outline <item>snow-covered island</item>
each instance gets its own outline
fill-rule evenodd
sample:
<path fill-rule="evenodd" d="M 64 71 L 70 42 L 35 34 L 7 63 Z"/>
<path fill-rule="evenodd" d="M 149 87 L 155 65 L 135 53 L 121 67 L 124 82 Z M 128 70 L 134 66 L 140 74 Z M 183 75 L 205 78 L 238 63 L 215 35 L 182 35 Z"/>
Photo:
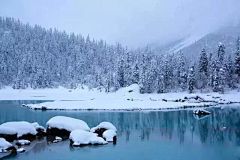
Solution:
<path fill-rule="evenodd" d="M 0 90 L 0 99 L 5 100 L 12 100 L 17 98 L 19 100 L 52 100 L 51 102 L 47 102 L 36 104 L 23 104 L 23 107 L 27 107 L 31 109 L 48 110 L 110 110 L 114 111 L 122 110 L 126 111 L 139 110 L 151 110 L 174 109 L 186 108 L 199 107 L 205 107 L 214 106 L 222 104 L 240 103 L 240 92 L 235 90 L 224 93 L 226 94 L 221 94 L 213 92 L 209 93 L 203 93 L 197 92 L 191 94 L 187 92 L 171 93 L 153 94 L 140 94 L 138 85 L 135 84 L 128 87 L 122 88 L 115 92 L 111 93 L 100 92 L 99 90 L 95 89 L 91 89 L 91 90 L 87 87 L 79 89 L 72 90 L 61 87 L 57 89 L 41 89 L 35 90 L 31 89 L 19 90 L 15 90 L 8 88 Z"/>

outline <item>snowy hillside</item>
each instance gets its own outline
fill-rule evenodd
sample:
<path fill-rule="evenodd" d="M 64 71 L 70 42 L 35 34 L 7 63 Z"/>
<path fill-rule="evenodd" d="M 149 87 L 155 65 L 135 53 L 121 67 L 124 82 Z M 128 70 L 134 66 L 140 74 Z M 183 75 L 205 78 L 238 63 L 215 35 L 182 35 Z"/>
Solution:
<path fill-rule="evenodd" d="M 191 35 L 185 38 L 175 42 L 168 46 L 163 48 L 164 53 L 178 53 L 181 49 L 183 53 L 189 55 L 200 55 L 202 48 L 206 48 L 204 49 L 209 53 L 215 53 L 219 42 L 222 42 L 225 46 L 226 52 L 229 53 L 235 53 L 236 43 L 237 37 L 240 36 L 240 29 L 239 25 L 235 27 L 226 27 L 215 32 L 210 34 L 204 35 L 199 34 Z"/>

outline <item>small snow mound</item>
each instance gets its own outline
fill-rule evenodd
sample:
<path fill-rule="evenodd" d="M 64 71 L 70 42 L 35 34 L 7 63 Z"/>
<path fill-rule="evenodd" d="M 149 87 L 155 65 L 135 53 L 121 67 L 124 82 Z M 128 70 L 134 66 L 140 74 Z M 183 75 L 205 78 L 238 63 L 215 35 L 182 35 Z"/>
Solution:
<path fill-rule="evenodd" d="M 112 130 L 116 132 L 118 130 L 116 128 L 112 123 L 108 122 L 101 122 L 98 126 L 91 128 L 93 129 L 91 129 L 94 133 L 96 129 L 100 129 L 103 128 L 107 130 L 111 129 Z"/>
<path fill-rule="evenodd" d="M 16 143 L 16 145 L 21 146 L 26 145 L 30 145 L 30 141 L 28 140 L 18 140 Z"/>
<path fill-rule="evenodd" d="M 22 153 L 26 151 L 24 148 L 21 148 L 17 149 L 17 151 L 18 153 Z"/>
<path fill-rule="evenodd" d="M 129 94 L 135 93 L 139 94 L 139 92 L 140 88 L 138 84 L 133 84 L 127 87 L 121 88 L 117 91 L 117 92 L 121 94 L 126 94 L 131 93 Z"/>
<path fill-rule="evenodd" d="M 5 127 L 12 128 L 11 132 L 13 133 L 14 128 L 17 132 L 17 136 L 18 138 L 23 136 L 26 135 L 30 134 L 31 135 L 36 135 L 37 133 L 36 129 L 35 128 L 31 123 L 23 121 L 19 122 L 7 122 L 1 125 L 0 126 L 1 127 Z M 8 131 L 10 131 L 9 129 Z"/>
<path fill-rule="evenodd" d="M 57 143 L 63 140 L 61 139 L 63 138 L 56 136 L 54 141 L 53 142 L 53 143 Z"/>
<path fill-rule="evenodd" d="M 90 131 L 90 129 L 86 122 L 82 121 L 82 120 L 69 117 L 61 116 L 56 116 L 52 118 L 47 122 L 47 127 L 48 129 L 55 128 L 62 130 L 63 129 L 68 131 L 71 132 L 74 130 L 79 129 L 87 131 Z"/>
<path fill-rule="evenodd" d="M 38 122 L 35 122 L 31 124 L 36 128 L 34 129 L 39 130 L 40 129 L 41 130 L 45 130 L 45 128 L 37 123 Z"/>
<path fill-rule="evenodd" d="M 0 151 L 5 152 L 8 148 L 12 147 L 12 144 L 7 141 L 3 138 L 0 138 Z"/>
<path fill-rule="evenodd" d="M 111 129 L 107 130 L 103 133 L 103 138 L 107 139 L 106 140 L 106 141 L 111 142 L 115 141 L 114 140 L 114 137 L 118 136 L 117 135 L 116 131 L 115 131 Z"/>
<path fill-rule="evenodd" d="M 73 146 L 77 146 L 92 145 L 100 145 L 107 144 L 107 142 L 102 138 L 97 136 L 97 134 L 77 129 L 79 130 L 75 130 L 70 133 L 70 137 L 69 137 Z"/>
<path fill-rule="evenodd" d="M 201 109 L 197 109 L 193 111 L 194 114 L 199 115 L 208 115 L 212 113 L 206 110 Z"/>

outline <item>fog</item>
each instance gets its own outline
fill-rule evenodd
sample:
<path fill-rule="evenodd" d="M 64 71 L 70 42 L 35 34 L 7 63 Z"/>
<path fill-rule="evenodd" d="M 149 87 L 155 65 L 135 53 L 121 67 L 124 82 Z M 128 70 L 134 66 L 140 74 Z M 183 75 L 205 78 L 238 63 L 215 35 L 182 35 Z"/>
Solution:
<path fill-rule="evenodd" d="M 240 0 L 130 0 L 63 0 L 0 0 L 0 16 L 6 16 L 18 18 L 24 23 L 37 24 L 47 28 L 56 28 L 59 30 L 64 30 L 69 33 L 74 32 L 86 36 L 90 34 L 91 38 L 100 39 L 104 39 L 109 43 L 113 44 L 117 41 L 132 48 L 142 47 L 148 44 L 154 43 L 160 45 L 191 35 L 195 34 L 203 36 L 224 26 L 238 25 L 240 17 Z"/>

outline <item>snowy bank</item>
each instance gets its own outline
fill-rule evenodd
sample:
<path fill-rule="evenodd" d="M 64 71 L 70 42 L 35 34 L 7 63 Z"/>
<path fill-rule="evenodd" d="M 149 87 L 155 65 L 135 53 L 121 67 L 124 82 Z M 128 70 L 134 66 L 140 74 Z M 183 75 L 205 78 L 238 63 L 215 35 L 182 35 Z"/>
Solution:
<path fill-rule="evenodd" d="M 77 146 L 92 145 L 100 145 L 107 144 L 107 142 L 102 138 L 97 136 L 97 134 L 82 130 L 75 130 L 73 131 L 72 131 L 69 138 L 70 138 L 71 145 L 73 146 Z"/>
<path fill-rule="evenodd" d="M 108 93 L 100 92 L 95 89 L 89 90 L 88 88 L 71 90 L 61 87 L 57 89 L 39 89 L 35 90 L 31 89 L 21 90 L 15 90 L 8 88 L 0 90 L 0 100 L 53 100 L 53 102 L 46 102 L 38 104 L 28 104 L 23 106 L 33 109 L 38 109 L 42 110 L 46 109 L 51 110 L 123 110 L 127 111 L 138 110 L 149 110 L 172 109 L 214 106 L 219 104 L 240 103 L 240 92 L 235 91 L 237 90 L 226 92 L 225 94 L 213 93 L 198 93 L 190 94 L 186 92 L 173 93 L 151 94 L 140 94 L 138 85 L 131 85 L 131 86 L 119 89 L 118 91 L 112 93 Z"/>
<path fill-rule="evenodd" d="M 68 135 L 74 130 L 80 129 L 81 130 L 90 131 L 90 129 L 86 122 L 85 122 L 81 120 L 69 117 L 61 116 L 56 116 L 52 118 L 47 122 L 47 134 L 50 135 L 57 135 L 61 136 Z"/>

